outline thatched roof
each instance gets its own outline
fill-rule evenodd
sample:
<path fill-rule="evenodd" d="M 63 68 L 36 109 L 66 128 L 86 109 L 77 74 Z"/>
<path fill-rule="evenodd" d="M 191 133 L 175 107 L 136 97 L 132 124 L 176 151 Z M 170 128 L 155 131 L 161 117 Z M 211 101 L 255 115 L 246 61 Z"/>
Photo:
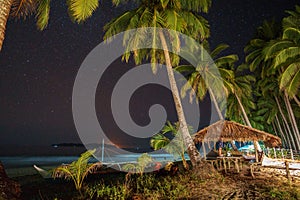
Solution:
<path fill-rule="evenodd" d="M 236 141 L 264 141 L 266 146 L 270 147 L 281 146 L 281 139 L 278 137 L 260 130 L 255 129 L 232 121 L 221 120 L 201 130 L 193 135 L 193 139 L 195 143 L 199 143 L 203 141 L 207 142 L 208 141 L 217 141 L 221 139 L 222 138 L 224 142 L 235 140 Z"/>

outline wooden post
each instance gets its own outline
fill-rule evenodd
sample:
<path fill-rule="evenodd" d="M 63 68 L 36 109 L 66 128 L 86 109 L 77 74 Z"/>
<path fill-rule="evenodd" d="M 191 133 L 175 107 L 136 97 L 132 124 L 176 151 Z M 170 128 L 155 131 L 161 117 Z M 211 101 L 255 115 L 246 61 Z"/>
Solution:
<path fill-rule="evenodd" d="M 205 143 L 202 139 L 202 145 L 204 157 L 205 161 L 206 159 L 206 152 L 205 147 Z"/>
<path fill-rule="evenodd" d="M 227 173 L 226 161 L 225 158 L 222 158 L 224 167 L 225 173 Z"/>
<path fill-rule="evenodd" d="M 211 150 L 210 141 L 206 142 L 208 143 L 208 147 L 210 151 Z"/>
<path fill-rule="evenodd" d="M 258 148 L 256 142 L 258 141 L 254 140 L 253 142 L 255 151 L 255 157 L 257 163 L 258 161 Z"/>
<path fill-rule="evenodd" d="M 239 161 L 240 167 L 240 169 L 243 169 L 243 163 L 244 159 L 240 159 Z"/>
<path fill-rule="evenodd" d="M 293 150 L 291 149 L 290 148 L 291 158 L 293 161 L 294 159 Z"/>
<path fill-rule="evenodd" d="M 291 178 L 289 168 L 289 162 L 287 161 L 285 161 L 286 171 L 286 173 L 289 184 L 291 183 Z"/>
<path fill-rule="evenodd" d="M 250 172 L 253 179 L 255 178 L 254 173 L 254 165 L 252 163 L 250 166 Z"/>
<path fill-rule="evenodd" d="M 238 158 L 235 158 L 234 163 L 235 163 L 235 167 L 236 167 L 238 174 L 240 172 L 239 167 L 238 160 L 239 162 Z"/>
<path fill-rule="evenodd" d="M 214 140 L 214 149 L 216 152 L 217 148 L 216 150 L 216 145 L 217 141 Z"/>
<path fill-rule="evenodd" d="M 275 160 L 277 158 L 276 151 L 275 147 L 273 147 L 274 155 Z"/>
<path fill-rule="evenodd" d="M 219 159 L 215 160 L 218 162 L 216 162 L 217 166 L 217 170 L 221 170 L 222 168 L 220 162 L 220 160 Z"/>

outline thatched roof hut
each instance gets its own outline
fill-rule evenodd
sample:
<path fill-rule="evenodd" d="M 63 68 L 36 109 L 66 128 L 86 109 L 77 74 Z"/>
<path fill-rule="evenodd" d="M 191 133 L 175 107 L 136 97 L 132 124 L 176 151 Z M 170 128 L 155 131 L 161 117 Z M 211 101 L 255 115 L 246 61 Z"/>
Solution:
<path fill-rule="evenodd" d="M 264 141 L 265 145 L 269 147 L 274 147 L 281 146 L 281 139 L 278 137 L 260 130 L 243 125 L 236 122 L 224 120 L 221 120 L 201 130 L 193 135 L 193 139 L 195 143 L 205 142 L 212 141 L 217 141 L 221 139 L 222 138 L 224 142 L 235 140 L 236 141 Z"/>

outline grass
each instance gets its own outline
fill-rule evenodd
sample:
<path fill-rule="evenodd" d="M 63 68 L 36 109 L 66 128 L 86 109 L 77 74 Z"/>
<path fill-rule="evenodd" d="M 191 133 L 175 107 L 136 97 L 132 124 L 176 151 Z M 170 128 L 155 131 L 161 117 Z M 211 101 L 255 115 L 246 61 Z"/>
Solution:
<path fill-rule="evenodd" d="M 181 166 L 179 173 L 172 175 L 165 173 L 147 173 L 142 175 L 138 174 L 133 174 L 129 175 L 125 173 L 120 173 L 104 174 L 88 176 L 82 189 L 82 196 L 77 192 L 75 187 L 71 180 L 58 179 L 50 181 L 46 180 L 35 181 L 31 184 L 27 183 L 21 187 L 23 192 L 22 199 L 43 199 L 47 200 L 54 199 L 114 199 L 118 200 L 137 199 L 149 199 L 153 200 L 160 199 L 224 199 L 224 197 L 231 197 L 231 199 L 289 199 L 293 200 L 300 199 L 300 193 L 299 182 L 293 182 L 290 186 L 284 177 L 270 177 L 264 176 L 254 179 L 249 176 L 245 176 L 241 174 L 225 174 L 219 173 L 207 178 L 201 178 L 198 173 L 183 170 Z"/>

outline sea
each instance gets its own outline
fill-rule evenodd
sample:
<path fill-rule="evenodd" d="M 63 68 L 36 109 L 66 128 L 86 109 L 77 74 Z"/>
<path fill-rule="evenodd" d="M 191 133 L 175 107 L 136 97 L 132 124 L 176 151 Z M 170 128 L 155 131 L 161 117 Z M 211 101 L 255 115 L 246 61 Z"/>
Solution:
<path fill-rule="evenodd" d="M 23 147 L 19 146 L 14 148 L 10 147 L 0 146 L 0 161 L 3 165 L 6 171 L 9 176 L 27 175 L 31 175 L 37 173 L 34 169 L 32 165 L 36 165 L 40 167 L 49 169 L 64 164 L 68 164 L 78 159 L 81 153 L 85 152 L 87 150 L 85 148 L 80 146 L 73 147 L 67 146 L 69 147 L 37 146 L 31 146 Z M 103 158 L 102 155 L 97 158 L 91 158 L 89 162 L 96 162 L 100 161 L 106 163 L 117 163 L 136 162 L 138 157 L 144 153 L 141 149 L 139 153 L 121 153 L 111 149 L 112 148 L 105 148 Z M 151 152 L 147 153 L 152 157 L 155 162 L 161 162 L 176 161 L 180 160 L 180 158 L 171 154 L 161 151 L 156 153 Z M 187 154 L 186 156 L 187 160 L 188 158 Z M 101 149 L 98 151 L 101 152 Z"/>

